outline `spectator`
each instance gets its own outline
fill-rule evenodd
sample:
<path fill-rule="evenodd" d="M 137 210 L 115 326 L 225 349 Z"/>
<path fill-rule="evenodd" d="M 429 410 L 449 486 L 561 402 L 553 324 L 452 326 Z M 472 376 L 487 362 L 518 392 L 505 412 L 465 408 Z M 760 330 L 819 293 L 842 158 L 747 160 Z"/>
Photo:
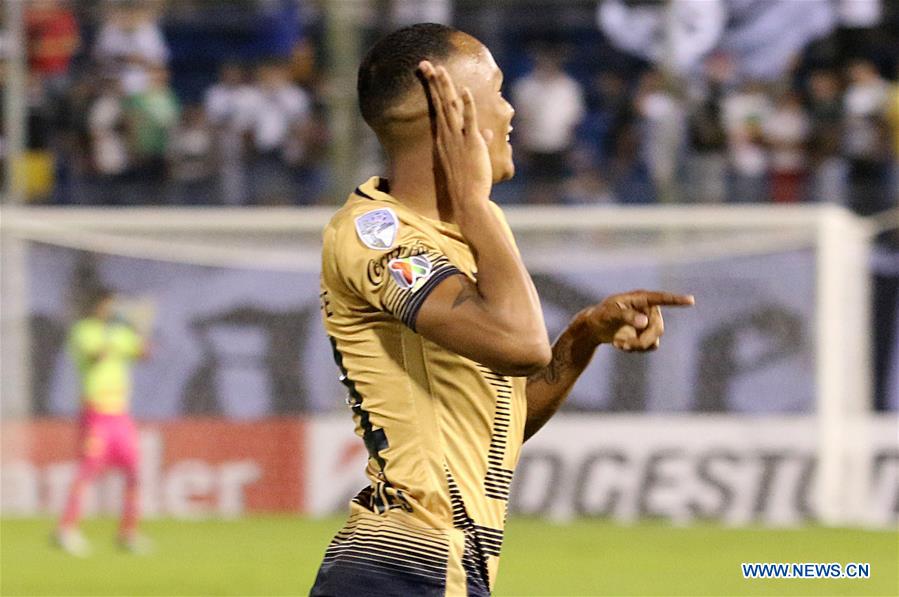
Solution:
<path fill-rule="evenodd" d="M 204 103 L 207 119 L 213 128 L 219 155 L 218 163 L 219 171 L 219 190 L 221 201 L 227 205 L 241 205 L 247 202 L 247 176 L 245 162 L 247 155 L 244 139 L 254 118 L 253 106 L 255 95 L 253 88 L 247 84 L 244 70 L 240 64 L 233 62 L 226 62 L 220 69 L 218 82 L 207 90 Z"/>
<path fill-rule="evenodd" d="M 612 202 L 612 197 L 605 180 L 601 175 L 601 171 L 596 166 L 598 159 L 587 145 L 581 145 L 571 152 L 569 161 L 572 172 L 572 176 L 565 181 L 562 202 L 566 204 L 607 204 Z"/>
<path fill-rule="evenodd" d="M 726 97 L 723 104 L 724 123 L 728 138 L 729 157 L 732 179 L 732 202 L 763 202 L 767 197 L 766 179 L 768 168 L 768 154 L 764 144 L 763 127 L 771 111 L 769 100 L 764 87 L 758 83 L 748 83 L 735 92 Z"/>
<path fill-rule="evenodd" d="M 621 124 L 616 136 L 613 155 L 609 164 L 610 180 L 613 191 L 613 195 L 619 203 L 628 204 L 641 204 L 654 203 L 657 199 L 651 177 L 642 153 L 642 142 L 639 128 L 636 122 L 632 120 L 625 120 Z"/>
<path fill-rule="evenodd" d="M 172 131 L 166 151 L 169 176 L 171 184 L 170 202 L 179 205 L 208 205 L 215 202 L 215 187 L 217 168 L 214 135 L 208 123 L 202 106 L 192 105 L 183 110 L 181 121 Z"/>
<path fill-rule="evenodd" d="M 58 123 L 55 132 L 54 147 L 57 152 L 57 168 L 56 187 L 54 191 L 54 203 L 90 203 L 84 192 L 89 179 L 97 172 L 94 162 L 93 148 L 94 144 L 90 120 L 93 107 L 99 93 L 104 87 L 103 80 L 94 72 L 89 70 L 72 79 L 72 84 L 61 98 L 57 119 Z M 108 85 L 117 83 L 113 79 Z"/>
<path fill-rule="evenodd" d="M 159 191 L 165 177 L 165 157 L 170 133 L 177 124 L 179 117 L 179 107 L 178 100 L 169 86 L 169 76 L 167 70 L 159 65 L 148 68 L 147 86 L 143 91 L 133 94 L 125 100 L 125 109 L 128 126 L 130 148 L 136 177 L 148 197 L 159 197 Z"/>
<path fill-rule="evenodd" d="M 523 152 L 521 158 L 526 171 L 536 184 L 532 185 L 531 202 L 557 202 L 561 183 L 567 172 L 567 156 L 574 143 L 576 128 L 585 115 L 584 94 L 579 84 L 562 69 L 560 57 L 558 53 L 542 50 L 535 53 L 535 69 L 515 83 L 512 92 L 513 103 L 517 112 L 516 126 L 519 130 L 518 136 Z"/>
<path fill-rule="evenodd" d="M 886 181 L 888 166 L 885 114 L 888 96 L 888 85 L 880 76 L 875 66 L 867 60 L 855 60 L 848 68 L 849 85 L 844 98 L 845 118 L 844 148 L 849 161 L 850 207 L 860 214 L 871 214 L 887 207 Z"/>
<path fill-rule="evenodd" d="M 70 64 L 73 56 L 80 44 L 78 25 L 68 2 L 61 0 L 33 0 L 26 5 L 25 18 L 29 73 L 40 80 L 45 92 L 53 106 L 66 91 L 70 82 L 69 75 Z"/>
<path fill-rule="evenodd" d="M 811 73 L 808 80 L 809 112 L 812 127 L 810 140 L 813 148 L 821 136 L 827 136 L 828 131 L 840 132 L 843 116 L 842 92 L 839 77 L 832 70 L 820 69 Z"/>
<path fill-rule="evenodd" d="M 96 188 L 89 192 L 90 199 L 99 203 L 115 205 L 122 201 L 122 195 L 124 179 L 130 166 L 127 133 L 127 126 L 120 83 L 116 78 L 108 76 L 101 80 L 101 87 L 98 95 L 89 108 L 87 123 L 88 127 L 91 158 L 91 168 L 96 177 Z"/>
<path fill-rule="evenodd" d="M 667 202 L 673 201 L 675 196 L 676 177 L 678 173 L 679 157 L 684 138 L 685 118 L 678 99 L 666 88 L 666 83 L 661 72 L 653 70 L 646 73 L 641 78 L 635 104 L 641 119 L 642 154 L 650 173 L 658 198 Z"/>
<path fill-rule="evenodd" d="M 293 135 L 286 144 L 284 154 L 286 160 L 293 170 L 296 192 L 294 203 L 306 205 L 319 203 L 327 198 L 330 183 L 328 163 L 330 138 L 323 106 L 315 104 L 306 123 L 297 127 Z"/>
<path fill-rule="evenodd" d="M 603 167 L 609 160 L 618 135 L 624 124 L 634 118 L 633 110 L 628 94 L 627 83 L 621 75 L 612 71 L 604 71 L 593 77 L 586 98 L 588 112 L 579 127 L 581 142 L 588 144 L 591 150 L 597 157 L 599 167 Z"/>
<path fill-rule="evenodd" d="M 308 94 L 301 88 L 291 83 L 286 65 L 276 61 L 269 61 L 259 65 L 250 104 L 252 116 L 249 131 L 252 151 L 251 178 L 255 194 L 254 202 L 265 204 L 283 204 L 295 200 L 290 166 L 303 159 L 306 149 L 305 142 L 309 131 L 311 104 Z"/>
<path fill-rule="evenodd" d="M 24 94 L 26 109 L 28 150 L 46 150 L 50 148 L 50 140 L 54 128 L 50 101 L 42 80 L 38 75 L 28 72 L 26 80 Z"/>
<path fill-rule="evenodd" d="M 764 137 L 770 149 L 771 177 L 771 197 L 774 202 L 783 203 L 796 203 L 804 198 L 804 187 L 807 171 L 806 145 L 808 139 L 810 126 L 799 95 L 792 91 L 787 91 L 779 97 L 771 114 L 764 124 Z"/>
<path fill-rule="evenodd" d="M 646 163 L 640 133 L 638 112 L 630 92 L 627 80 L 620 74 L 613 71 L 604 71 L 593 78 L 588 98 L 591 109 L 580 128 L 581 141 L 571 161 L 573 167 L 576 184 L 566 186 L 566 200 L 577 201 L 578 193 L 570 188 L 585 187 L 592 188 L 591 195 L 601 197 L 608 196 L 621 203 L 652 203 L 656 198 Z M 586 155 L 592 155 L 596 159 L 594 169 L 602 174 L 602 180 L 587 181 L 587 173 L 583 171 L 583 160 Z"/>
<path fill-rule="evenodd" d="M 843 105 L 839 78 L 832 70 L 820 69 L 810 73 L 808 82 L 810 130 L 809 153 L 813 168 L 810 193 L 811 199 L 817 201 L 845 205 L 847 198 L 847 163 L 841 152 L 843 117 Z"/>
<path fill-rule="evenodd" d="M 56 137 L 54 133 L 58 126 L 60 107 L 69 83 L 69 68 L 72 57 L 79 45 L 78 25 L 68 5 L 60 0 L 36 0 L 25 4 L 24 18 L 28 68 L 25 92 L 27 119 L 27 149 L 22 161 L 25 172 L 24 193 L 29 200 L 44 200 L 52 194 L 54 185 Z"/>
<path fill-rule="evenodd" d="M 724 128 L 721 107 L 726 82 L 730 75 L 730 64 L 724 56 L 714 56 L 706 65 L 708 84 L 700 93 L 698 101 L 694 101 L 688 117 L 687 132 L 689 150 L 686 165 L 686 176 L 687 188 L 683 194 L 683 200 L 705 203 L 720 203 L 724 201 L 727 187 L 727 136 Z"/>
<path fill-rule="evenodd" d="M 169 58 L 169 50 L 158 24 L 156 15 L 148 3 L 140 0 L 125 0 L 111 9 L 101 29 L 96 42 L 94 52 L 95 57 L 106 73 L 110 73 L 119 78 L 124 94 L 131 95 L 142 92 L 148 87 L 151 69 L 165 67 Z"/>

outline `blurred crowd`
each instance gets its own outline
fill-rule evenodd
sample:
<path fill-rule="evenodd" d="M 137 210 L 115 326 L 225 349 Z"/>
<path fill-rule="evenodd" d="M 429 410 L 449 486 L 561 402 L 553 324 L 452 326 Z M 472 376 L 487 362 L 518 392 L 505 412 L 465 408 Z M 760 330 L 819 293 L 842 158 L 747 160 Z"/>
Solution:
<path fill-rule="evenodd" d="M 899 39 L 886 20 L 880 27 L 895 43 L 891 52 L 869 52 L 839 29 L 801 53 L 778 81 L 741 78 L 727 52 L 712 51 L 693 75 L 676 77 L 647 61 L 597 63 L 589 68 L 577 62 L 592 41 L 532 37 L 519 44 L 507 41 L 497 48 L 497 61 L 519 66 L 507 69 L 506 94 L 517 110 L 513 135 L 519 174 L 514 182 L 497 189 L 501 201 L 534 203 L 561 202 L 572 204 L 680 202 L 726 203 L 819 201 L 847 205 L 860 213 L 873 213 L 896 204 L 899 189 L 899 87 L 897 76 Z M 327 156 L 330 137 L 324 108 L 321 27 L 302 18 L 303 2 L 244 3 L 276 6 L 276 13 L 253 32 L 283 41 L 274 52 L 236 52 L 226 44 L 205 44 L 195 55 L 174 23 L 204 11 L 201 3 L 140 0 L 89 3 L 93 10 L 62 0 L 34 0 L 27 5 L 29 150 L 32 198 L 62 204 L 278 205 L 332 202 Z M 172 38 L 178 38 L 182 62 L 173 63 Z M 208 67 L 204 76 L 189 65 L 193 59 Z"/>
<path fill-rule="evenodd" d="M 560 196 L 565 203 L 593 203 L 600 202 L 649 203 L 659 201 L 723 203 L 820 201 L 848 205 L 860 213 L 873 213 L 896 203 L 899 147 L 899 83 L 884 78 L 872 61 L 858 56 L 842 64 L 817 67 L 798 77 L 791 73 L 780 83 L 737 82 L 726 55 L 712 55 L 706 62 L 703 76 L 690 81 L 673 81 L 657 69 L 647 69 L 630 81 L 615 72 L 600 72 L 587 88 L 563 70 L 560 58 L 543 49 L 536 54 L 533 70 L 512 85 L 512 101 L 517 110 L 519 160 L 526 177 L 532 178 L 529 202 Z"/>
<path fill-rule="evenodd" d="M 29 63 L 27 101 L 31 186 L 40 199 L 60 203 L 115 205 L 153 204 L 186 205 L 275 205 L 317 202 L 324 191 L 322 166 L 327 137 L 296 22 L 290 55 L 262 55 L 247 61 L 218 56 L 213 62 L 218 79 L 178 94 L 172 84 L 172 54 L 161 24 L 163 3 L 151 1 L 102 2 L 84 19 L 99 15 L 93 31 L 80 24 L 73 4 L 62 0 L 35 0 L 27 5 L 26 18 Z M 290 19 L 292 15 L 277 11 L 274 17 Z"/>

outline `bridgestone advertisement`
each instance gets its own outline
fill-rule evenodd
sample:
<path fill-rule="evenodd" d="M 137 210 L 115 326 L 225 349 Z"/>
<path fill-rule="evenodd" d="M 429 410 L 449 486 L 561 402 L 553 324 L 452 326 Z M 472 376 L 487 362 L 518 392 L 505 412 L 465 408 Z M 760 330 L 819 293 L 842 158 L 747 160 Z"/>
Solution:
<path fill-rule="evenodd" d="M 580 415 L 559 415 L 526 444 L 515 477 L 511 501 L 511 513 L 563 519 L 580 516 L 601 517 L 627 522 L 643 519 L 661 519 L 679 523 L 704 520 L 737 525 L 753 524 L 787 526 L 815 520 L 818 516 L 816 489 L 816 420 L 810 417 Z M 307 492 L 309 512 L 320 515 L 343 511 L 350 496 L 366 483 L 362 474 L 366 455 L 360 441 L 348 435 L 352 426 L 348 417 L 317 418 L 309 430 L 312 443 Z M 890 526 L 899 521 L 899 435 L 896 417 L 883 416 L 870 419 L 865 437 L 857 440 L 869 444 L 870 479 L 868 524 Z"/>

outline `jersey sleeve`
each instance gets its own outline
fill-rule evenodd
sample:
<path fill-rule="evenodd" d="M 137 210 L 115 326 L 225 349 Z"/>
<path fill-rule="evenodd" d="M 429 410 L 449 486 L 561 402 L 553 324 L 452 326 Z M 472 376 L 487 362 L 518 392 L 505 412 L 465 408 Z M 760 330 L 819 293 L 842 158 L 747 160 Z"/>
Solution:
<path fill-rule="evenodd" d="M 389 313 L 414 331 L 417 316 L 428 295 L 445 278 L 461 272 L 440 249 L 435 241 L 411 224 L 399 221 L 391 209 L 381 208 L 363 213 L 336 229 L 329 243 L 334 270 L 332 274 L 344 288 L 378 310 Z"/>

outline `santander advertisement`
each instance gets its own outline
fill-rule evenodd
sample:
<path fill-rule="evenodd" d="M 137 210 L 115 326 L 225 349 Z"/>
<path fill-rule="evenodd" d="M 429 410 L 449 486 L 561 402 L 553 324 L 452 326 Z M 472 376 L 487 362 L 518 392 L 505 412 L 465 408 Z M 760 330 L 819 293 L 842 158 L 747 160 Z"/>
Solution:
<path fill-rule="evenodd" d="M 237 422 L 220 419 L 184 419 L 170 422 L 140 425 L 140 480 L 142 509 L 146 515 L 180 518 L 231 517 L 250 512 L 299 512 L 305 507 L 305 465 L 304 422 L 298 419 L 273 419 L 249 422 Z M 68 488 L 77 470 L 78 428 L 73 421 L 52 419 L 20 423 L 4 423 L 2 430 L 2 506 L 4 515 L 32 516 L 58 513 L 62 509 Z M 119 507 L 124 484 L 119 473 L 111 471 L 97 480 L 85 501 L 87 513 L 114 515 Z"/>

